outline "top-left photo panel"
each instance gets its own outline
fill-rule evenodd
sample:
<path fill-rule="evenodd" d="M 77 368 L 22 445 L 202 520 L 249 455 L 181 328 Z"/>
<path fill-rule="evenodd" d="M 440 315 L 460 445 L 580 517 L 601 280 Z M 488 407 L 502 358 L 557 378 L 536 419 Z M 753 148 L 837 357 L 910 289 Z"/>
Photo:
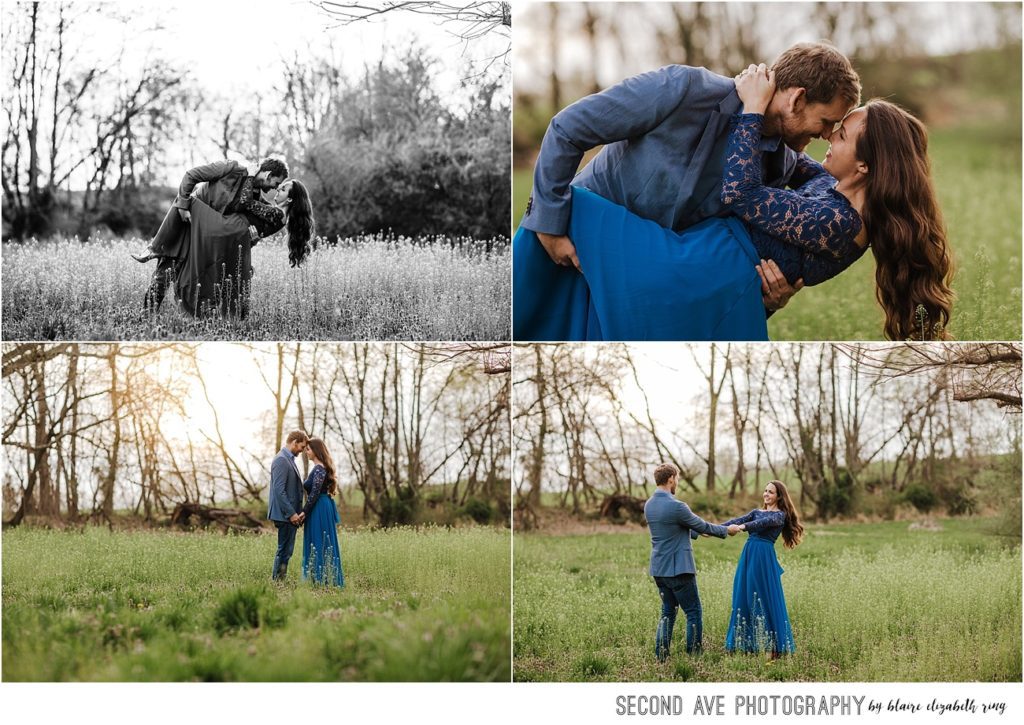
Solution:
<path fill-rule="evenodd" d="M 363 3 L 255 0 L 193 1 L 135 4 L 99 2 L 15 2 L 3 4 L 2 331 L 3 340 L 356 340 L 457 341 L 510 339 L 511 12 L 509 3 Z"/>

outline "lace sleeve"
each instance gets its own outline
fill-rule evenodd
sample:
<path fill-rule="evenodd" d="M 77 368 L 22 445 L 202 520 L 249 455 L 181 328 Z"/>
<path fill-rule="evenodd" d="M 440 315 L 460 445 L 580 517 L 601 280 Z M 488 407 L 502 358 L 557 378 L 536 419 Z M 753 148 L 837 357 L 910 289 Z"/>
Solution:
<path fill-rule="evenodd" d="M 760 531 L 765 529 L 781 527 L 785 524 L 785 513 L 782 511 L 770 511 L 766 512 L 762 512 L 761 515 L 755 517 L 753 521 L 745 524 L 745 529 L 748 533 Z"/>
<path fill-rule="evenodd" d="M 752 510 L 741 517 L 735 518 L 724 522 L 720 525 L 727 526 L 734 524 L 742 524 L 752 520 L 756 510 Z"/>
<path fill-rule="evenodd" d="M 238 203 L 238 209 L 254 215 L 276 227 L 284 226 L 284 213 L 281 209 L 258 200 L 254 191 L 252 177 L 244 180 Z"/>
<path fill-rule="evenodd" d="M 323 485 L 326 478 L 326 471 L 323 467 L 318 465 L 314 469 L 310 475 L 312 483 L 307 501 L 303 509 L 303 513 L 308 518 L 323 490 Z"/>
<path fill-rule="evenodd" d="M 838 275 L 860 258 L 861 254 L 854 249 L 849 252 L 838 257 L 807 252 L 802 253 L 802 278 L 806 286 L 814 286 L 833 278 Z"/>
<path fill-rule="evenodd" d="M 739 114 L 729 135 L 721 198 L 729 210 L 751 225 L 788 243 L 814 253 L 839 259 L 850 250 L 861 227 L 860 217 L 843 198 L 828 199 L 805 197 L 794 191 L 767 187 L 761 179 L 761 151 L 759 147 L 763 118 L 762 114 Z M 804 174 L 811 168 L 804 162 Z"/>

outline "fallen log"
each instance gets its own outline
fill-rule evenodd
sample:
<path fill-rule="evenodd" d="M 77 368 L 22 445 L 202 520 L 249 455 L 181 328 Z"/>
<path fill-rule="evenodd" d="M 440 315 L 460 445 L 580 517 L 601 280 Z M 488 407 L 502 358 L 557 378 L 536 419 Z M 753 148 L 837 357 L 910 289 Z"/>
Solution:
<path fill-rule="evenodd" d="M 622 494 L 615 494 L 604 497 L 600 509 L 600 517 L 616 520 L 628 519 L 640 523 L 644 522 L 644 507 L 646 500 Z"/>
<path fill-rule="evenodd" d="M 171 525 L 183 528 L 191 528 L 196 525 L 206 527 L 212 524 L 219 526 L 225 530 L 246 531 L 257 530 L 263 528 L 263 522 L 255 518 L 248 512 L 241 510 L 212 507 L 192 502 L 181 502 L 176 505 L 171 518 Z M 199 523 L 193 524 L 193 516 L 197 519 Z"/>

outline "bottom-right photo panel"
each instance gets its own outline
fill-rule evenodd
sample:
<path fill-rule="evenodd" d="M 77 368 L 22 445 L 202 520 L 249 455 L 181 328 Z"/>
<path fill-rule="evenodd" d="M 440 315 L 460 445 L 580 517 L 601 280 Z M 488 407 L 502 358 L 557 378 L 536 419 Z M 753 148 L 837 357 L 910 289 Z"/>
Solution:
<path fill-rule="evenodd" d="M 864 682 L 1019 682 L 1021 678 L 1021 347 L 1020 343 L 763 344 L 517 344 L 513 375 L 514 507 L 513 669 L 515 681 Z"/>

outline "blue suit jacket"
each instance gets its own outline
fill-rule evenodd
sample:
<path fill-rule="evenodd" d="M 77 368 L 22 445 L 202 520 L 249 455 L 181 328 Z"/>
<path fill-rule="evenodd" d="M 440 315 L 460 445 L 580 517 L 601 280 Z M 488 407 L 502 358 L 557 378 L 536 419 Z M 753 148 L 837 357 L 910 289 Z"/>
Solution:
<path fill-rule="evenodd" d="M 291 516 L 302 509 L 303 492 L 302 483 L 294 462 L 294 458 L 284 446 L 274 459 L 271 466 L 271 480 L 269 496 L 268 519 L 275 521 L 288 521 Z"/>
<path fill-rule="evenodd" d="M 626 79 L 619 84 L 575 102 L 554 116 L 543 140 L 534 175 L 533 192 L 521 225 L 535 232 L 565 235 L 571 211 L 570 184 L 581 186 L 667 228 L 679 231 L 710 217 L 726 214 L 720 196 L 729 118 L 742 108 L 733 80 L 701 68 L 673 65 Z M 798 155 L 775 138 L 762 139 L 764 181 L 773 186 L 784 187 L 793 173 Z M 604 149 L 573 179 L 585 152 L 604 143 Z"/>
<path fill-rule="evenodd" d="M 727 527 L 707 522 L 695 515 L 685 503 L 677 500 L 665 490 L 657 489 L 645 505 L 644 512 L 651 533 L 652 547 L 649 573 L 653 576 L 672 576 L 688 573 L 696 574 L 691 539 L 705 533 L 724 538 L 728 535 Z"/>

